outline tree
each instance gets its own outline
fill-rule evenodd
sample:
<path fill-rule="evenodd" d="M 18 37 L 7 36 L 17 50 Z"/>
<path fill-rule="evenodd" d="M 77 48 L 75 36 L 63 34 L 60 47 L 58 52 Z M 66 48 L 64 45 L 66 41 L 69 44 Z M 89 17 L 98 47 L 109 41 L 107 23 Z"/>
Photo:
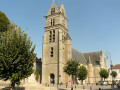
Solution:
<path fill-rule="evenodd" d="M 10 23 L 9 19 L 7 17 L 4 13 L 0 11 L 0 44 L 1 42 L 1 37 L 2 33 L 7 31 L 8 27 L 8 26 Z"/>
<path fill-rule="evenodd" d="M 104 81 L 107 77 L 108 79 L 109 73 L 106 69 L 101 69 L 99 73 L 102 78 L 104 78 Z"/>
<path fill-rule="evenodd" d="M 113 77 L 114 77 L 114 80 L 116 78 L 117 74 L 117 72 L 116 71 L 112 71 L 110 75 Z"/>
<path fill-rule="evenodd" d="M 81 65 L 78 69 L 77 76 L 80 81 L 81 79 L 82 86 L 83 84 L 83 80 L 85 80 L 87 78 L 88 72 L 87 68 L 83 65 Z"/>
<path fill-rule="evenodd" d="M 70 76 L 71 75 L 72 76 L 71 85 L 71 90 L 73 90 L 73 76 L 76 75 L 77 75 L 78 65 L 79 67 L 79 62 L 77 60 L 71 59 L 72 60 L 68 60 L 66 64 L 63 68 L 65 73 L 69 75 Z"/>
<path fill-rule="evenodd" d="M 15 85 L 15 84 L 19 85 L 21 80 L 30 76 L 33 72 L 33 65 L 35 57 L 34 51 L 35 47 L 34 45 L 32 48 L 32 43 L 30 38 L 27 38 L 27 31 L 25 34 L 23 31 L 22 33 L 20 28 L 14 28 L 14 29 L 3 33 L 1 37 L 2 41 L 0 45 L 0 79 L 2 79 L 6 81 L 6 80 L 10 80 L 11 82 L 11 90 L 14 89 Z"/>
<path fill-rule="evenodd" d="M 2 12 L 0 10 L 0 34 L 2 32 L 6 32 L 9 24 L 10 24 L 10 22 L 6 15 Z"/>

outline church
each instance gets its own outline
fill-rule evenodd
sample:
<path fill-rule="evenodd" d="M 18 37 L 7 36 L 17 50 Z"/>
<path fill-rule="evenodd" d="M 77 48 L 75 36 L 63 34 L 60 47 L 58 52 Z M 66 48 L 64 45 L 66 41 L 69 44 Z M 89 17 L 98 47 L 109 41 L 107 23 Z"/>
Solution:
<path fill-rule="evenodd" d="M 106 68 L 107 70 L 106 60 L 104 55 L 104 51 L 102 50 L 93 52 L 83 53 L 80 52 L 73 48 L 72 47 L 72 41 L 68 33 L 67 25 L 68 19 L 67 20 L 65 9 L 63 4 L 60 6 L 56 6 L 54 2 L 53 2 L 46 16 L 45 15 L 46 20 L 45 29 L 45 33 L 43 37 L 43 43 L 42 60 L 42 84 L 58 84 L 62 83 L 65 84 L 69 84 L 70 80 L 71 80 L 70 76 L 69 76 L 63 72 L 63 68 L 65 65 L 67 61 L 67 60 L 74 59 L 78 60 L 80 63 L 81 64 L 86 66 L 88 70 L 88 76 L 86 80 L 85 79 L 85 83 L 88 82 L 92 84 L 97 82 L 101 80 L 99 73 L 99 72 L 101 68 Z M 79 83 L 80 82 L 76 79 L 75 78 L 75 82 Z"/>

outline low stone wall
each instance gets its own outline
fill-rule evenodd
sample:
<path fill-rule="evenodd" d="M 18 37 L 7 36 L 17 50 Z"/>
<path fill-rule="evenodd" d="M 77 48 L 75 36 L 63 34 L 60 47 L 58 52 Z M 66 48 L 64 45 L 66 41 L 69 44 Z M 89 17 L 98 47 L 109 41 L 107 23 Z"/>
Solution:
<path fill-rule="evenodd" d="M 6 81 L 0 80 L 0 84 L 10 84 L 10 81 Z"/>

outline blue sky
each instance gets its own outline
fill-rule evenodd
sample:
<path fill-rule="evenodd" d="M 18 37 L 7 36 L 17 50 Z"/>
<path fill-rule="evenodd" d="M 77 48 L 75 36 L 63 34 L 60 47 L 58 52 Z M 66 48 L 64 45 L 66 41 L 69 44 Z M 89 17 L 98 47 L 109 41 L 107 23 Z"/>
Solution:
<path fill-rule="evenodd" d="M 76 49 L 81 52 L 91 52 L 95 51 L 104 50 L 104 52 L 108 51 L 111 53 L 111 57 L 113 64 L 113 65 L 118 64 L 120 64 L 120 0 L 55 0 L 55 4 L 58 6 L 62 4 L 63 3 L 65 7 L 66 14 L 69 21 L 68 22 L 68 27 L 69 33 L 72 39 L 72 47 Z M 0 10 L 6 14 L 10 21 L 14 22 L 15 23 L 22 28 L 23 32 L 24 31 L 28 28 L 28 36 L 30 36 L 33 42 L 36 46 L 35 53 L 36 53 L 38 58 L 42 58 L 42 37 L 44 34 L 45 18 L 42 16 L 46 16 L 47 13 L 52 3 L 52 0 L 0 0 Z M 109 62 L 107 60 L 107 62 L 109 66 Z"/>

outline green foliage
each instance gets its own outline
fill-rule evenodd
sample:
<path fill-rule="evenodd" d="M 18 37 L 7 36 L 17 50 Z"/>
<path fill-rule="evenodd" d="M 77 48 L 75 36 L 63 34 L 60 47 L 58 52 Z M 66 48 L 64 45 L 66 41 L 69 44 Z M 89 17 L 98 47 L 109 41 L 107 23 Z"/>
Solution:
<path fill-rule="evenodd" d="M 117 72 L 116 71 L 112 71 L 110 75 L 115 78 L 117 76 Z"/>
<path fill-rule="evenodd" d="M 34 72 L 35 78 L 38 82 L 38 80 L 40 75 L 38 72 Z"/>
<path fill-rule="evenodd" d="M 25 34 L 23 31 L 22 33 L 20 28 L 14 28 L 14 29 L 3 33 L 1 37 L 2 41 L 0 45 L 0 79 L 7 80 L 11 80 L 11 85 L 19 84 L 17 85 L 19 85 L 21 80 L 30 76 L 33 72 L 33 65 L 35 57 L 34 51 L 35 47 L 36 46 L 32 47 L 32 43 L 30 38 L 27 38 L 27 31 Z"/>
<path fill-rule="evenodd" d="M 38 80 L 40 75 L 38 72 L 34 72 L 35 78 L 38 82 Z"/>
<path fill-rule="evenodd" d="M 69 75 L 77 75 L 77 71 L 79 64 L 80 63 L 76 60 L 70 59 L 72 60 L 68 60 L 66 64 L 63 69 L 64 69 L 64 72 Z"/>
<path fill-rule="evenodd" d="M 109 72 L 105 69 L 101 69 L 99 73 L 102 78 L 104 78 L 104 80 L 109 77 Z"/>
<path fill-rule="evenodd" d="M 77 76 L 79 80 L 85 80 L 87 78 L 88 72 L 87 68 L 83 65 L 81 65 L 78 69 Z"/>
<path fill-rule="evenodd" d="M 2 32 L 6 32 L 7 30 L 7 28 L 10 23 L 9 19 L 8 19 L 4 13 L 0 11 L 0 34 Z"/>

